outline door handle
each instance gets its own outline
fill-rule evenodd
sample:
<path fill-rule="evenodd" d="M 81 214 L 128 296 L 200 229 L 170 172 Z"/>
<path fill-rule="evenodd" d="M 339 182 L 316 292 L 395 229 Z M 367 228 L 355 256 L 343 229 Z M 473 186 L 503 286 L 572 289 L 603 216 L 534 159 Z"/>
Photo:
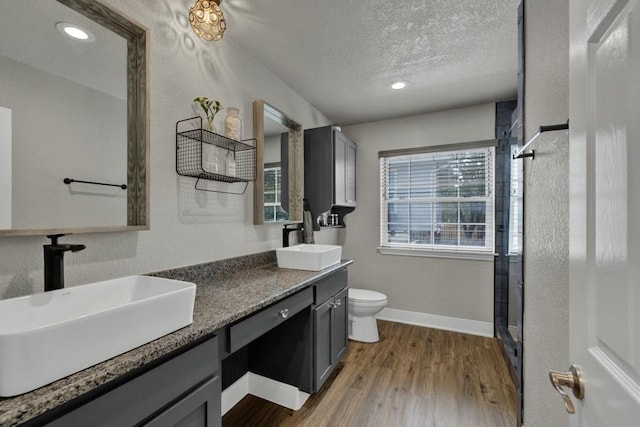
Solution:
<path fill-rule="evenodd" d="M 565 407 L 568 413 L 572 414 L 575 413 L 575 408 L 571 399 L 567 392 L 562 387 L 566 387 L 572 390 L 573 394 L 577 399 L 582 400 L 584 397 L 584 382 L 580 368 L 575 365 L 571 365 L 568 372 L 564 372 L 549 371 L 549 378 L 554 387 L 560 394 L 564 402 Z"/>

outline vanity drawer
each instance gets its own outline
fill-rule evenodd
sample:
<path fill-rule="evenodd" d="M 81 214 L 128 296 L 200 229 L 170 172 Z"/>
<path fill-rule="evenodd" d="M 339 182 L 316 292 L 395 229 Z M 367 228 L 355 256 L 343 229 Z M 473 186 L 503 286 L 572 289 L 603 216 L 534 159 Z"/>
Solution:
<path fill-rule="evenodd" d="M 348 280 L 347 269 L 342 269 L 321 280 L 314 285 L 315 297 L 314 302 L 316 305 L 320 305 L 332 297 L 338 292 L 347 286 Z"/>
<path fill-rule="evenodd" d="M 252 315 L 229 327 L 229 351 L 233 352 L 243 347 L 252 341 L 285 321 L 313 303 L 313 292 L 312 288 L 307 288 Z"/>

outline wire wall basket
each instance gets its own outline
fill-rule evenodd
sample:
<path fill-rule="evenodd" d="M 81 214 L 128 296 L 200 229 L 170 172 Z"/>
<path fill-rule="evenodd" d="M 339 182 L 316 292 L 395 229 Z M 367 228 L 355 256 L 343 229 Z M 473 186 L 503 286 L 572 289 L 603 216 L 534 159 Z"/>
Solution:
<path fill-rule="evenodd" d="M 237 141 L 202 128 L 202 117 L 194 117 L 176 122 L 176 171 L 179 175 L 198 178 L 194 187 L 199 190 L 236 194 L 244 194 L 249 183 L 256 180 L 256 156 L 255 139 Z M 245 183 L 243 191 L 239 192 L 208 190 L 197 187 L 200 179 L 230 183 Z M 254 145 L 247 144 L 250 141 L 254 141 Z"/>

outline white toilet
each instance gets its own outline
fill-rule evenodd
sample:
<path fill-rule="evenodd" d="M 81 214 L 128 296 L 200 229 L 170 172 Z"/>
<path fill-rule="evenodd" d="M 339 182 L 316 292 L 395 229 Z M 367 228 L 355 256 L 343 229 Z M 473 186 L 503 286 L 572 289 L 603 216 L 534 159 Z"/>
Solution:
<path fill-rule="evenodd" d="M 348 293 L 349 338 L 352 340 L 364 342 L 377 342 L 379 338 L 375 315 L 381 311 L 387 304 L 387 296 L 377 291 L 353 288 L 349 288 Z"/>

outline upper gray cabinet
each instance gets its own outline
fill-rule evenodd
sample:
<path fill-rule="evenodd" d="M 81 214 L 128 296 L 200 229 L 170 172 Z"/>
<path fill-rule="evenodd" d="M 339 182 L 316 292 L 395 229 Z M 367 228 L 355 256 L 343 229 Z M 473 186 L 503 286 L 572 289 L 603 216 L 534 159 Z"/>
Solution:
<path fill-rule="evenodd" d="M 310 129 L 305 130 L 304 137 L 305 142 L 304 151 L 305 189 L 305 198 L 309 203 L 313 217 L 319 226 L 333 226 L 344 227 L 344 216 L 354 210 L 356 206 L 356 167 L 357 145 L 336 128 L 332 126 Z M 337 214 L 337 224 L 331 224 L 327 217 L 332 214 Z"/>
<path fill-rule="evenodd" d="M 344 206 L 356 206 L 356 164 L 357 146 L 354 142 L 349 140 L 342 133 L 336 133 L 336 152 L 342 151 L 342 147 L 338 145 L 344 145 L 344 152 L 346 155 L 345 167 L 336 169 L 336 179 L 337 181 L 344 170 L 344 183 L 343 188 L 345 189 Z M 343 199 L 340 197 L 336 197 L 339 202 L 335 204 L 342 204 Z M 341 185 L 337 183 L 338 189 Z"/>

